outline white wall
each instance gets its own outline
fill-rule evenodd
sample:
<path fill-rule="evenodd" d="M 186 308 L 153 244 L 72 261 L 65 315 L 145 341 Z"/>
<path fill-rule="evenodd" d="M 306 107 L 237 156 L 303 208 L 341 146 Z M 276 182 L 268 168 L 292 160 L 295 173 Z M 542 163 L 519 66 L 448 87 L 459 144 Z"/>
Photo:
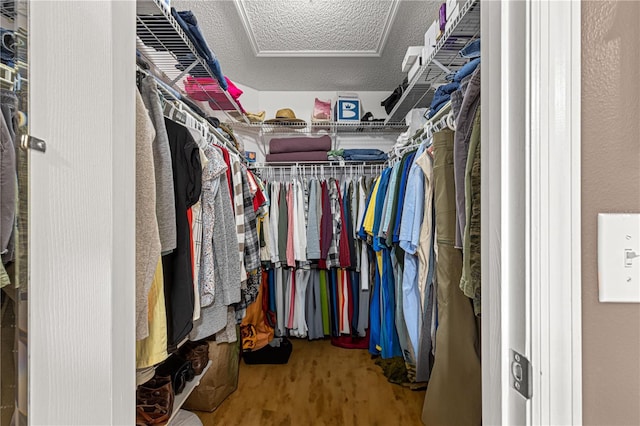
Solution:
<path fill-rule="evenodd" d="M 135 1 L 38 1 L 30 2 L 30 132 L 47 142 L 47 153 L 32 152 L 30 156 L 30 188 L 29 390 L 30 394 L 29 423 L 33 425 L 134 425 L 135 418 L 135 99 Z"/>
<path fill-rule="evenodd" d="M 251 87 L 233 82 L 237 87 L 243 91 L 243 93 L 240 98 L 242 105 L 246 111 L 251 112 L 258 112 L 259 109 L 260 93 L 258 90 Z"/>

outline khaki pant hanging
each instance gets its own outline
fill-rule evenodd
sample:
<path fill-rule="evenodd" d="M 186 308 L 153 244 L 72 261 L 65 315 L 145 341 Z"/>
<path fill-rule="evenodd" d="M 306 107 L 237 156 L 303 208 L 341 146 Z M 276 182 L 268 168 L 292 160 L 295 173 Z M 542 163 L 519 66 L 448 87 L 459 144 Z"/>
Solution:
<path fill-rule="evenodd" d="M 482 421 L 481 374 L 481 366 L 477 350 L 478 336 L 475 316 L 470 299 L 464 295 L 459 286 L 462 267 L 462 255 L 459 249 L 454 248 L 455 239 L 456 213 L 453 161 L 453 132 L 448 130 L 434 134 L 434 166 L 436 235 L 437 241 L 436 270 L 438 312 L 438 327 L 436 335 L 436 349 L 434 366 L 425 397 L 422 416 L 423 423 L 430 426 L 441 425 L 480 425 Z"/>

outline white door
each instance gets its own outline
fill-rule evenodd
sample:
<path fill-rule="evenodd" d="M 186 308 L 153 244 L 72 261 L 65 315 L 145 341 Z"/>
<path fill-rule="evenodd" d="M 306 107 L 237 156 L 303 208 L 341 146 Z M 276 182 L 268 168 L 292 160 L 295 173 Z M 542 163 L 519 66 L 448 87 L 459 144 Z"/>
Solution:
<path fill-rule="evenodd" d="M 482 12 L 482 75 L 483 247 L 483 422 L 489 424 L 580 424 L 581 417 L 580 215 L 580 121 L 580 2 L 536 1 L 483 1 Z"/>
<path fill-rule="evenodd" d="M 135 336 L 134 331 L 135 269 L 135 1 L 30 1 L 30 133 L 47 143 L 46 154 L 32 153 L 30 161 L 30 204 L 29 255 L 30 266 L 29 345 L 29 423 L 35 425 L 131 425 L 135 423 Z"/>

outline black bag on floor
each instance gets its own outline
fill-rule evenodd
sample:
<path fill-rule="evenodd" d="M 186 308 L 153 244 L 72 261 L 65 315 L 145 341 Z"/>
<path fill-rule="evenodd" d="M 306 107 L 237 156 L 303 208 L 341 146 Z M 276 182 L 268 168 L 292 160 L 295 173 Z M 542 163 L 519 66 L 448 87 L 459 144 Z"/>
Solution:
<path fill-rule="evenodd" d="M 243 352 L 243 357 L 246 364 L 287 364 L 292 351 L 292 343 L 285 337 L 273 339 L 269 344 L 259 350 Z"/>

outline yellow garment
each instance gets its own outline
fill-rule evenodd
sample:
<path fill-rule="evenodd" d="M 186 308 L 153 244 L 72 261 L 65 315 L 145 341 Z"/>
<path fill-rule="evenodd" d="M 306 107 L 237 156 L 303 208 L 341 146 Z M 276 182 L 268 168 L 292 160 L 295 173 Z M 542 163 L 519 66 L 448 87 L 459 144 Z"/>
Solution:
<path fill-rule="evenodd" d="M 378 177 L 375 182 L 370 201 L 368 204 L 363 224 L 364 225 L 364 229 L 367 234 L 371 236 L 373 235 L 373 230 L 375 214 L 375 206 L 377 197 L 377 193 L 379 189 L 380 178 Z"/>
<path fill-rule="evenodd" d="M 136 368 L 138 369 L 150 367 L 164 361 L 168 357 L 167 350 L 167 335 L 166 312 L 162 263 L 161 258 L 158 261 L 155 273 L 148 297 L 148 311 L 149 333 L 148 337 L 142 340 L 136 341 Z"/>

